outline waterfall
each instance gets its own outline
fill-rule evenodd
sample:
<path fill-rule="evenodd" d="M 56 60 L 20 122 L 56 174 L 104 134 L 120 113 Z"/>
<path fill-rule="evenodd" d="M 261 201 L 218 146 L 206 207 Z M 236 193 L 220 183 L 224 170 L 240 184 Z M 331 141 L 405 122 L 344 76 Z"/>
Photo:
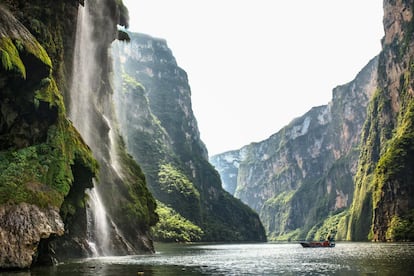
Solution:
<path fill-rule="evenodd" d="M 103 116 L 104 119 L 109 128 L 109 137 L 110 145 L 109 143 L 110 148 L 109 159 L 111 165 L 118 177 L 120 177 L 120 167 L 118 157 L 115 148 L 116 147 L 115 143 L 116 137 L 115 139 L 115 134 L 111 121 L 105 116 Z"/>
<path fill-rule="evenodd" d="M 86 206 L 86 221 L 78 222 L 87 224 L 87 233 L 82 237 L 88 239 L 89 249 L 93 256 L 100 256 L 134 254 L 145 251 L 153 252 L 153 245 L 146 232 L 145 226 L 141 228 L 138 221 L 130 220 L 137 210 L 147 207 L 136 201 L 140 192 L 139 182 L 142 178 L 131 165 L 120 138 L 114 108 L 112 83 L 110 77 L 112 67 L 109 52 L 110 45 L 117 34 L 116 23 L 116 11 L 112 5 L 116 0 L 89 0 L 84 2 L 84 6 L 79 5 L 76 32 L 76 38 L 69 96 L 66 100 L 69 117 L 91 150 L 99 165 L 99 175 L 93 182 L 93 187 L 88 193 L 89 200 Z"/>
<path fill-rule="evenodd" d="M 87 191 L 89 198 L 87 212 L 88 243 L 90 246 L 94 257 L 99 256 L 107 256 L 112 254 L 109 248 L 109 228 L 107 219 L 107 215 L 103 204 L 98 194 L 96 189 L 92 189 Z"/>
<path fill-rule="evenodd" d="M 76 38 L 74 55 L 72 81 L 70 91 L 70 105 L 68 114 L 75 126 L 82 135 L 87 144 L 93 149 L 93 139 L 89 130 L 92 119 L 89 112 L 94 105 L 93 98 L 93 93 L 96 88 L 96 82 L 95 77 L 98 71 L 97 62 L 94 58 L 94 54 L 97 50 L 97 46 L 93 39 L 93 24 L 89 15 L 89 9 L 86 0 L 85 7 L 79 5 L 76 32 Z"/>
<path fill-rule="evenodd" d="M 99 36 L 94 36 L 94 23 L 92 20 L 91 11 L 88 4 L 91 1 L 85 1 L 85 6 L 79 5 L 76 32 L 76 41 L 75 45 L 72 78 L 69 103 L 68 114 L 74 125 L 78 130 L 100 164 L 101 170 L 105 170 L 107 166 L 115 167 L 115 164 L 111 165 L 113 152 L 113 141 L 112 137 L 106 137 L 111 131 L 110 119 L 104 116 L 105 108 L 104 100 L 99 94 L 100 85 L 103 72 L 98 59 L 100 48 Z M 100 195 L 99 184 L 94 181 L 94 187 L 89 191 L 87 191 L 88 196 L 87 213 L 87 232 L 88 242 L 90 249 L 94 256 L 107 256 L 113 254 L 112 250 L 113 246 L 110 241 L 114 231 L 114 224 L 110 219 L 106 211 Z M 102 5 L 102 1 L 98 1 L 93 11 L 94 15 L 103 13 L 99 11 Z"/>

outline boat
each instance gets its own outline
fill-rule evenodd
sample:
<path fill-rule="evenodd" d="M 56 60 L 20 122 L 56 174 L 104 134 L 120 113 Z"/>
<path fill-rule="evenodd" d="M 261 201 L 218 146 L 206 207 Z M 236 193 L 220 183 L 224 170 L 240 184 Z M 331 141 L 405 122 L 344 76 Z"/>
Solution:
<path fill-rule="evenodd" d="M 335 247 L 335 243 L 334 241 L 330 241 L 327 240 L 323 241 L 319 241 L 321 242 L 315 241 L 304 241 L 299 243 L 305 248 L 312 247 L 312 248 L 319 247 Z"/>

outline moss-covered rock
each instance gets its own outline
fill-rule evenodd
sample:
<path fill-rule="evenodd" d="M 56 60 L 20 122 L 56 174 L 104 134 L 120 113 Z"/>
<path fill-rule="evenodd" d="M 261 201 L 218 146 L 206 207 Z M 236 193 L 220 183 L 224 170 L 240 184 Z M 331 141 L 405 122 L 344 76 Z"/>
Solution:
<path fill-rule="evenodd" d="M 1 77 L 0 88 L 0 192 L 0 205 L 7 206 L 31 206 L 30 211 L 40 207 L 44 210 L 61 210 L 59 220 L 64 221 L 70 211 L 63 211 L 62 206 L 69 206 L 65 200 L 74 185 L 81 185 L 78 179 L 83 178 L 83 189 L 91 185 L 91 179 L 96 173 L 98 168 L 90 150 L 66 116 L 62 94 L 57 85 L 52 70 L 52 63 L 47 53 L 34 36 L 4 7 L 0 5 L 0 47 L 4 61 L 0 70 Z M 5 267 L 4 261 L 9 262 L 8 268 L 16 267 L 20 268 L 30 266 L 34 256 L 39 254 L 36 250 L 37 246 L 51 235 L 63 235 L 63 226 L 57 231 L 52 230 L 47 233 L 32 237 L 34 246 L 28 254 L 24 265 L 20 265 L 20 260 L 2 260 L 0 267 Z M 6 229 L 10 238 L 14 243 L 13 248 L 20 250 L 26 248 L 24 232 L 13 229 Z M 37 221 L 33 218 L 32 226 L 43 223 L 47 229 L 48 221 Z M 18 222 L 9 227 L 21 227 Z"/>

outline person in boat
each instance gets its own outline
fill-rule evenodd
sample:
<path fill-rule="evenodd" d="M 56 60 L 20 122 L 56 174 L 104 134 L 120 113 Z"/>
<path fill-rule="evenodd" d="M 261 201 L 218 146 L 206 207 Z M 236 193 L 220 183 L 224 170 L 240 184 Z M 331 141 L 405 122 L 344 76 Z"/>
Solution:
<path fill-rule="evenodd" d="M 322 244 L 324 245 L 322 246 L 329 246 L 331 242 L 331 238 L 330 233 L 325 240 L 324 240 Z"/>

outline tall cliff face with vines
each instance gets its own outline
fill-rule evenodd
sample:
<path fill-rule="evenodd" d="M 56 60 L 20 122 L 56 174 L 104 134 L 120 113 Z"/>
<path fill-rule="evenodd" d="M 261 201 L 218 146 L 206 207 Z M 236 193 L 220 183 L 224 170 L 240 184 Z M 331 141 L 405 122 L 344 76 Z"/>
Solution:
<path fill-rule="evenodd" d="M 364 240 L 369 239 L 381 241 L 392 240 L 414 240 L 414 89 L 414 20 L 413 15 L 414 1 L 388 0 L 384 2 L 384 24 L 385 36 L 382 41 L 383 49 L 379 57 L 378 76 L 378 87 L 368 111 L 368 118 L 364 127 L 353 204 L 351 209 L 347 238 L 354 240 Z"/>
<path fill-rule="evenodd" d="M 99 173 L 99 166 L 91 151 L 67 117 L 65 103 L 68 99 L 70 74 L 73 56 L 78 5 L 84 2 L 74 0 L 56 1 L 36 0 L 32 1 L 14 0 L 5 0 L 0 3 L 0 198 L 0 268 L 28 268 L 32 263 L 53 262 L 51 246 L 57 255 L 85 256 L 88 252 L 86 240 L 85 189 L 92 187 L 92 179 Z M 127 184 L 135 189 L 127 191 L 132 206 L 140 199 L 147 204 L 142 208 L 142 215 L 131 225 L 137 228 L 127 232 L 136 236 L 135 230 L 145 233 L 158 218 L 154 212 L 155 204 L 145 185 L 145 180 L 139 168 L 128 155 L 124 154 L 131 180 Z M 121 1 L 108 0 L 104 2 L 112 12 L 113 27 L 101 26 L 107 30 L 108 41 L 106 47 L 117 37 L 116 24 L 126 25 L 127 15 L 126 10 Z M 109 73 L 110 61 L 105 72 Z M 153 250 L 149 244 L 149 251 Z"/>

